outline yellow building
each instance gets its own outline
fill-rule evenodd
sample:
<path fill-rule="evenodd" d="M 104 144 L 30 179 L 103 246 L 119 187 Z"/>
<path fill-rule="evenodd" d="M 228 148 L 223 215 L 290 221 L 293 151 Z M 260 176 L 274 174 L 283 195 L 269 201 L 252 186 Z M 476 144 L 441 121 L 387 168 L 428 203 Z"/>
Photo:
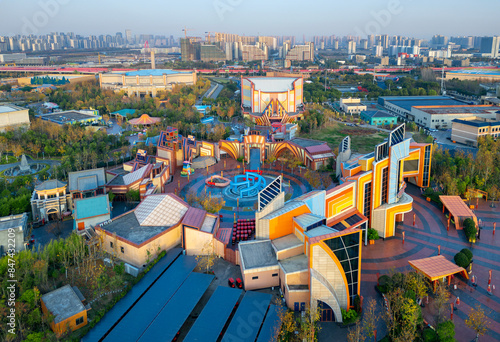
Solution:
<path fill-rule="evenodd" d="M 482 137 L 491 136 L 496 140 L 500 135 L 500 113 L 497 113 L 497 120 L 489 120 L 484 118 L 473 116 L 461 119 L 456 119 L 452 120 L 452 126 L 451 139 L 452 141 L 477 147 L 478 143 L 478 138 Z"/>
<path fill-rule="evenodd" d="M 74 331 L 81 328 L 87 324 L 87 310 L 91 310 L 89 305 L 84 305 L 85 299 L 76 286 L 65 285 L 62 287 L 46 294 L 41 297 L 41 305 L 43 314 L 47 316 L 50 314 L 55 317 L 50 324 L 51 328 L 58 337 L 69 331 Z"/>
<path fill-rule="evenodd" d="M 30 124 L 29 115 L 29 111 L 27 108 L 23 108 L 15 105 L 9 104 L 0 104 L 0 132 L 4 131 L 9 128 L 15 128 L 24 127 L 29 128 Z"/>

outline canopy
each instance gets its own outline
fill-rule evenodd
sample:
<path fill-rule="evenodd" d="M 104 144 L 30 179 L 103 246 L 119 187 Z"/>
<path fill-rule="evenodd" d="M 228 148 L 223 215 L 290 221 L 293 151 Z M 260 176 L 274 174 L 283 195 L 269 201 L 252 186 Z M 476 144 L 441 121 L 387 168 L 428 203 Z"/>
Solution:
<path fill-rule="evenodd" d="M 133 119 L 129 120 L 129 123 L 132 125 L 151 125 L 159 123 L 161 120 L 161 118 L 155 117 L 151 117 L 147 114 L 142 114 L 140 118 Z"/>
<path fill-rule="evenodd" d="M 465 269 L 458 266 L 441 255 L 431 257 L 409 261 L 408 262 L 414 269 L 423 274 L 431 281 L 435 281 L 443 278 L 448 277 L 457 273 L 462 273 L 464 277 L 468 279 L 468 275 Z"/>
<path fill-rule="evenodd" d="M 455 219 L 455 225 L 457 229 L 462 229 L 463 221 L 467 218 L 471 218 L 477 224 L 477 219 L 475 215 L 469 207 L 463 201 L 460 196 L 446 196 L 442 195 L 438 196 L 443 204 L 443 213 L 445 207 Z"/>

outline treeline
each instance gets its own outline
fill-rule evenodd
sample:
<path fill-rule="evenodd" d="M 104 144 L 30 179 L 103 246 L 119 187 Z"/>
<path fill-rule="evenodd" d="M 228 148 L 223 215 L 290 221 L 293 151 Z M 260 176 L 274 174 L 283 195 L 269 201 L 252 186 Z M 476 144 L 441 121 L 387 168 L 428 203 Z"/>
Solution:
<path fill-rule="evenodd" d="M 441 148 L 435 148 L 432 160 L 432 178 L 441 191 L 449 195 L 471 196 L 469 190 L 477 189 L 488 192 L 490 199 L 494 200 L 500 197 L 499 189 L 500 179 L 500 140 L 494 141 L 491 136 L 478 139 L 479 149 L 475 157 L 471 152 L 467 154 L 459 150 L 455 152 L 453 156 L 448 151 Z"/>
<path fill-rule="evenodd" d="M 6 182 L 0 182 L 0 217 L 18 214 L 31 211 L 31 206 L 30 202 L 33 189 L 33 176 L 18 176 L 12 183 Z"/>
<path fill-rule="evenodd" d="M 62 78 L 59 78 L 47 76 L 39 77 L 40 76 L 36 76 L 32 78 L 31 79 L 30 83 L 33 85 L 41 85 L 45 84 L 58 85 L 63 85 L 71 82 L 63 76 Z"/>

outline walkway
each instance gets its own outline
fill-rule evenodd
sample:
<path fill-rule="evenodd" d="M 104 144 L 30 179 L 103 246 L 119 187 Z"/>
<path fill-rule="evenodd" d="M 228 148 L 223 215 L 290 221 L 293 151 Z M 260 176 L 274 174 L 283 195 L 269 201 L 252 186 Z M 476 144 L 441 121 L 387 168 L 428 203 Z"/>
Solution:
<path fill-rule="evenodd" d="M 458 231 L 451 225 L 448 232 L 446 226 L 447 222 L 445 217 L 437 205 L 426 201 L 416 186 L 408 185 L 407 192 L 414 198 L 413 211 L 405 215 L 405 221 L 396 228 L 396 236 L 385 241 L 379 240 L 373 245 L 363 248 L 362 271 L 362 282 L 361 289 L 365 304 L 370 298 L 374 298 L 380 303 L 382 298 L 375 290 L 377 275 L 389 274 L 391 270 L 400 271 L 411 271 L 408 261 L 438 255 L 438 245 L 442 253 L 447 259 L 453 261 L 454 255 L 464 248 L 470 248 L 474 255 L 473 273 L 477 278 L 478 288 L 471 287 L 469 281 L 465 281 L 460 277 L 455 277 L 452 284 L 450 303 L 454 302 L 459 295 L 461 303 L 454 315 L 455 328 L 457 341 L 471 341 L 476 335 L 464 324 L 470 309 L 479 303 L 490 317 L 491 322 L 486 336 L 481 337 L 481 341 L 500 341 L 500 300 L 497 290 L 493 290 L 493 296 L 487 295 L 488 271 L 493 270 L 492 285 L 497 284 L 500 277 L 500 236 L 493 235 L 493 222 L 500 226 L 500 213 L 498 208 L 491 208 L 489 202 L 479 201 L 479 209 L 474 212 L 482 221 L 484 227 L 481 232 L 481 240 L 472 246 L 467 242 L 463 231 Z M 386 332 L 382 321 L 379 325 L 380 338 Z M 424 315 L 426 319 L 432 322 L 434 318 L 424 310 Z M 417 215 L 414 228 L 413 224 L 413 214 Z M 405 231 L 405 242 L 403 245 L 402 232 Z M 449 308 L 446 312 L 449 318 Z M 456 291 L 453 285 L 457 285 Z"/>

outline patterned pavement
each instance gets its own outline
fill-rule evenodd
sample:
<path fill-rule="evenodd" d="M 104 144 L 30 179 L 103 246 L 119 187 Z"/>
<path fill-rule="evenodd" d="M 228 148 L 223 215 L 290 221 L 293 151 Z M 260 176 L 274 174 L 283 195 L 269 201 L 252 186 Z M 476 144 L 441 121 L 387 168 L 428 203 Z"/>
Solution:
<path fill-rule="evenodd" d="M 379 240 L 363 249 L 362 262 L 362 294 L 366 301 L 372 297 L 381 303 L 380 296 L 374 289 L 378 275 L 389 274 L 392 270 L 399 271 L 412 270 L 407 261 L 438 255 L 438 246 L 441 246 L 441 255 L 452 261 L 455 254 L 463 248 L 470 248 L 474 255 L 474 260 L 472 272 L 477 278 L 478 286 L 474 288 L 466 281 L 459 277 L 452 279 L 450 304 L 459 296 L 460 304 L 453 317 L 457 341 L 470 341 L 474 339 L 475 335 L 473 331 L 466 327 L 465 322 L 471 308 L 479 303 L 488 315 L 491 322 L 486 336 L 480 337 L 480 341 L 500 341 L 500 300 L 498 296 L 498 289 L 493 289 L 493 285 L 498 285 L 500 270 L 500 236 L 493 235 L 493 225 L 495 221 L 500 228 L 500 207 L 490 208 L 490 202 L 479 201 L 479 207 L 474 212 L 482 222 L 481 239 L 471 246 L 466 240 L 464 232 L 455 230 L 451 224 L 448 232 L 446 226 L 446 219 L 440 209 L 433 203 L 427 202 L 417 187 L 410 185 L 406 191 L 414 198 L 413 211 L 405 215 L 405 221 L 396 228 L 396 237 L 384 240 Z M 432 302 L 423 309 L 425 319 L 429 322 L 434 322 L 433 314 L 428 311 L 432 306 Z M 489 270 L 492 270 L 492 296 L 488 295 L 487 291 Z M 383 324 L 379 324 L 379 330 L 383 335 L 384 331 Z M 403 245 L 402 231 L 405 231 L 405 241 Z M 417 216 L 413 227 L 413 214 Z M 449 318 L 450 309 L 445 310 Z"/>

